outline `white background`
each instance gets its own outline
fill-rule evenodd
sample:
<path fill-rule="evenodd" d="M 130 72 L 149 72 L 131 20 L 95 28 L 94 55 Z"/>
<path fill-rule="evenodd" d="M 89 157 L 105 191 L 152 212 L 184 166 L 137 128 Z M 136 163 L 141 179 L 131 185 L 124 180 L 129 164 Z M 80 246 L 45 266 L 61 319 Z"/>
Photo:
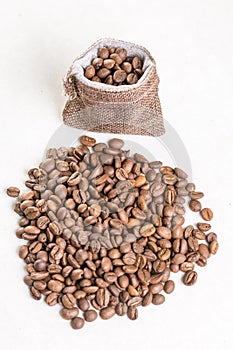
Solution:
<path fill-rule="evenodd" d="M 88 0 L 6 1 L 1 0 L 0 31 L 1 35 L 0 76 L 0 138 L 1 160 L 0 167 L 1 207 L 0 234 L 1 238 L 0 269 L 0 348 L 5 350 L 12 349 L 129 349 L 194 349 L 229 350 L 233 348 L 233 285 L 232 262 L 233 252 L 232 207 L 233 133 L 232 129 L 233 91 L 232 87 L 233 57 L 232 37 L 233 31 L 233 4 L 231 0 L 204 0 L 124 1 Z M 198 283 L 192 288 L 184 287 L 178 280 L 175 291 L 162 307 L 139 308 L 139 320 L 131 322 L 126 318 L 114 318 L 108 321 L 98 321 L 88 325 L 81 331 L 74 331 L 58 314 L 58 308 L 50 308 L 44 303 L 32 300 L 22 280 L 24 275 L 23 264 L 16 254 L 20 243 L 14 233 L 17 226 L 17 218 L 11 209 L 13 201 L 5 196 L 6 187 L 16 185 L 22 188 L 27 168 L 38 165 L 50 137 L 61 124 L 61 111 L 65 100 L 62 94 L 62 79 L 73 59 L 92 43 L 102 37 L 116 37 L 146 46 L 155 57 L 161 82 L 159 92 L 165 118 L 173 125 L 185 144 L 192 161 L 193 177 L 199 189 L 204 191 L 206 195 L 203 205 L 209 205 L 214 211 L 213 230 L 219 234 L 220 248 L 218 255 L 210 259 L 208 266 L 200 271 Z M 162 153 L 155 147 L 156 158 L 163 158 Z M 153 141 L 146 139 L 141 140 L 145 146 Z"/>

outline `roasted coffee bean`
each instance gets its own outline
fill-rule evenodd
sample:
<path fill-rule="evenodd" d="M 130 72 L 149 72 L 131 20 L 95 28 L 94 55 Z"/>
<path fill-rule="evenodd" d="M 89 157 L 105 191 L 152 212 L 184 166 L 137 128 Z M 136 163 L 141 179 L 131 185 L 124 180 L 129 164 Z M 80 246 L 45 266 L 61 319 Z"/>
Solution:
<path fill-rule="evenodd" d="M 197 200 L 196 199 L 192 199 L 189 203 L 189 206 L 192 211 L 196 212 L 200 211 L 202 207 L 201 208 L 201 203 Z"/>
<path fill-rule="evenodd" d="M 158 228 L 156 232 L 160 237 L 166 239 L 170 240 L 172 235 L 171 232 L 171 230 L 169 228 L 161 226 L 161 227 Z"/>
<path fill-rule="evenodd" d="M 215 240 L 217 240 L 217 234 L 213 232 L 212 232 L 208 234 L 206 238 L 207 242 L 210 243 Z"/>
<path fill-rule="evenodd" d="M 130 320 L 136 320 L 138 317 L 138 311 L 136 307 L 134 306 L 130 306 L 127 311 L 127 315 Z"/>
<path fill-rule="evenodd" d="M 121 67 L 127 74 L 131 73 L 132 69 L 132 67 L 131 63 L 127 62 L 123 62 L 121 65 Z"/>
<path fill-rule="evenodd" d="M 119 83 L 123 83 L 125 80 L 127 76 L 127 75 L 125 71 L 120 69 L 121 70 L 116 70 L 113 75 L 113 78 L 114 82 Z"/>
<path fill-rule="evenodd" d="M 25 259 L 27 256 L 29 252 L 28 247 L 29 246 L 24 245 L 20 247 L 19 252 L 18 254 L 21 259 Z"/>
<path fill-rule="evenodd" d="M 98 70 L 97 75 L 100 79 L 103 79 L 107 77 L 111 72 L 109 69 L 105 68 L 102 68 Z"/>
<path fill-rule="evenodd" d="M 97 312 L 94 310 L 88 310 L 86 311 L 85 311 L 83 315 L 85 320 L 85 321 L 90 322 L 92 322 L 96 320 L 98 316 Z"/>
<path fill-rule="evenodd" d="M 126 49 L 122 48 L 117 48 L 115 52 L 121 57 L 122 61 L 125 61 L 127 57 L 127 53 Z"/>
<path fill-rule="evenodd" d="M 77 317 L 79 313 L 79 312 L 78 308 L 74 308 L 70 309 L 63 308 L 60 313 L 61 313 L 61 315 L 64 319 L 69 320 L 71 320 Z"/>
<path fill-rule="evenodd" d="M 103 66 L 108 69 L 109 69 L 109 70 L 113 68 L 115 64 L 115 61 L 112 59 L 105 59 L 103 62 Z"/>
<path fill-rule="evenodd" d="M 166 263 L 165 262 L 158 259 L 159 260 L 156 260 L 153 264 L 153 268 L 156 273 L 160 273 L 164 271 L 166 267 Z"/>
<path fill-rule="evenodd" d="M 134 69 L 141 69 L 142 67 L 142 60 L 137 56 L 135 56 L 132 60 L 132 65 Z"/>
<path fill-rule="evenodd" d="M 212 213 L 211 209 L 207 208 L 203 208 L 200 213 L 201 213 L 202 218 L 207 221 L 208 221 L 212 220 L 213 216 L 213 211 Z"/>
<path fill-rule="evenodd" d="M 211 240 L 210 246 L 209 250 L 210 248 L 210 253 L 215 255 L 217 253 L 219 246 L 218 242 L 216 241 L 218 240 L 213 240 L 212 242 Z"/>
<path fill-rule="evenodd" d="M 43 259 L 39 259 L 34 262 L 34 266 L 35 270 L 39 272 L 44 271 L 45 271 L 47 266 L 46 261 L 42 260 Z"/>
<path fill-rule="evenodd" d="M 145 225 L 141 227 L 140 231 L 140 235 L 143 237 L 148 237 L 154 234 L 156 229 L 155 228 L 153 224 L 148 223 L 146 224 Z"/>
<path fill-rule="evenodd" d="M 48 294 L 46 298 L 46 302 L 49 306 L 53 306 L 57 304 L 58 300 L 58 294 L 53 292 L 49 294 Z"/>
<path fill-rule="evenodd" d="M 129 73 L 127 77 L 127 82 L 129 85 L 136 84 L 138 82 L 138 78 L 137 74 L 133 73 Z"/>
<path fill-rule="evenodd" d="M 94 138 L 84 135 L 82 136 L 81 136 L 79 140 L 80 140 L 81 144 L 89 147 L 93 147 L 96 143 L 96 140 Z"/>
<path fill-rule="evenodd" d="M 71 327 L 74 329 L 79 329 L 83 328 L 85 322 L 82 318 L 78 317 L 76 317 L 72 319 L 71 322 Z"/>
<path fill-rule="evenodd" d="M 149 306 L 147 305 L 151 304 L 153 297 L 153 296 L 152 292 L 148 292 L 144 297 L 142 302 L 142 306 Z"/>
<path fill-rule="evenodd" d="M 197 279 L 197 273 L 194 271 L 190 271 L 186 272 L 183 278 L 183 283 L 188 286 L 191 286 L 196 283 Z"/>
<path fill-rule="evenodd" d="M 211 225 L 207 223 L 197 223 L 197 226 L 200 231 L 205 232 L 210 230 L 211 229 Z"/>
<path fill-rule="evenodd" d="M 94 58 L 92 61 L 92 64 L 95 68 L 97 71 L 103 64 L 103 59 L 99 57 L 98 58 Z"/>
<path fill-rule="evenodd" d="M 110 295 L 109 291 L 105 288 L 102 288 L 98 290 L 96 294 L 96 298 L 97 304 L 101 307 L 106 307 L 109 303 L 110 299 Z"/>
<path fill-rule="evenodd" d="M 186 259 L 186 256 L 183 254 L 178 253 L 177 255 L 176 253 L 172 259 L 172 263 L 175 264 L 179 265 L 183 263 Z"/>
<path fill-rule="evenodd" d="M 112 307 L 106 307 L 100 310 L 100 316 L 103 320 L 107 320 L 111 318 L 115 315 L 115 309 Z"/>
<path fill-rule="evenodd" d="M 127 312 L 128 308 L 126 303 L 122 302 L 121 302 L 117 304 L 115 308 L 115 313 L 119 316 L 123 316 L 127 314 Z"/>
<path fill-rule="evenodd" d="M 95 75 L 95 70 L 94 66 L 90 65 L 87 67 L 86 66 L 85 72 L 84 74 L 86 78 L 90 79 L 94 77 Z"/>
<path fill-rule="evenodd" d="M 65 308 L 71 309 L 75 306 L 76 302 L 76 300 L 72 293 L 68 293 L 63 295 L 61 300 L 63 305 L 64 305 Z"/>
<path fill-rule="evenodd" d="M 175 285 L 173 281 L 171 280 L 167 281 L 164 285 L 164 289 L 165 293 L 170 294 L 174 291 L 175 287 Z"/>
<path fill-rule="evenodd" d="M 199 247 L 199 251 L 200 255 L 206 259 L 208 259 L 210 256 L 210 252 L 208 246 L 204 244 L 200 244 Z"/>
<path fill-rule="evenodd" d="M 113 85 L 114 82 L 113 79 L 112 75 L 108 75 L 105 80 L 104 83 L 109 85 Z"/>
<path fill-rule="evenodd" d="M 204 193 L 200 192 L 198 192 L 192 191 L 190 195 L 190 196 L 192 200 L 196 200 L 200 199 L 204 197 Z"/>
<path fill-rule="evenodd" d="M 191 271 L 194 269 L 194 264 L 191 262 L 186 261 L 188 262 L 183 262 L 180 267 L 180 269 L 182 272 L 186 272 Z"/>
<path fill-rule="evenodd" d="M 108 48 L 104 47 L 100 48 L 98 50 L 98 57 L 102 58 L 103 59 L 107 59 L 109 56 L 109 52 Z"/>
<path fill-rule="evenodd" d="M 7 188 L 7 195 L 14 198 L 18 197 L 20 193 L 20 190 L 16 187 L 11 187 Z"/>
<path fill-rule="evenodd" d="M 165 302 L 165 298 L 164 295 L 160 294 L 156 294 L 153 296 L 152 303 L 155 305 L 160 305 L 164 303 Z"/>
<path fill-rule="evenodd" d="M 149 289 L 152 294 L 157 294 L 159 293 L 163 290 L 163 286 L 164 287 L 162 283 L 156 283 L 158 284 L 153 284 L 149 286 Z"/>

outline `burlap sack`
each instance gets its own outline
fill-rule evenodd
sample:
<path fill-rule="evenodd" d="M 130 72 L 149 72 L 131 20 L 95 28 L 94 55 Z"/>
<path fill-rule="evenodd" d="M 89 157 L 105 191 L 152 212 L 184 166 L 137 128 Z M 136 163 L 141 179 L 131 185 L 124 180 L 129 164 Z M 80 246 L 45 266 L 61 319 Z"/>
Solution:
<path fill-rule="evenodd" d="M 65 93 L 68 98 L 63 111 L 63 119 L 65 124 L 74 127 L 90 131 L 109 133 L 160 136 L 165 132 L 160 102 L 158 94 L 158 88 L 159 80 L 156 69 L 155 61 L 146 48 L 130 43 L 113 39 L 103 39 L 98 41 L 80 56 L 76 58 L 69 70 L 64 82 Z M 127 50 L 128 56 L 138 56 L 144 61 L 143 68 L 144 73 L 137 83 L 133 85 L 112 86 L 88 80 L 84 75 L 84 68 L 89 65 L 92 59 L 96 57 L 98 48 L 108 46 L 123 47 Z"/>

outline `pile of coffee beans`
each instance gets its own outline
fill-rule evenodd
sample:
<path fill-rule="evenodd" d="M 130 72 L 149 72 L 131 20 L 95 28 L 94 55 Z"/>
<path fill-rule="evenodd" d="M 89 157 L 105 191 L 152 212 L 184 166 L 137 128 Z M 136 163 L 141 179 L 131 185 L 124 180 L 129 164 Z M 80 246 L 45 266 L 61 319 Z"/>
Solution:
<path fill-rule="evenodd" d="M 143 62 L 141 58 L 137 56 L 131 57 L 127 57 L 127 50 L 123 48 L 107 47 L 98 48 L 97 57 L 92 60 L 91 65 L 87 66 L 84 71 L 84 74 L 86 78 L 95 82 L 105 83 L 105 84 L 118 86 L 119 85 L 130 85 L 135 84 L 139 80 L 143 73 L 142 69 L 143 65 Z"/>
<path fill-rule="evenodd" d="M 196 191 L 194 183 L 189 183 L 187 174 L 182 169 L 163 166 L 160 161 L 149 162 L 143 155 L 137 153 L 132 155 L 129 150 L 123 150 L 124 142 L 120 139 L 113 138 L 107 143 L 96 143 L 96 139 L 83 135 L 80 139 L 81 144 L 76 147 L 53 149 L 48 149 L 47 158 L 38 168 L 29 169 L 29 178 L 25 183 L 29 190 L 21 195 L 16 187 L 7 188 L 8 196 L 18 197 L 14 210 L 21 216 L 16 234 L 18 238 L 28 241 L 19 248 L 19 256 L 25 261 L 27 274 L 23 281 L 29 286 L 32 297 L 38 301 L 44 296 L 46 303 L 51 306 L 58 303 L 62 306 L 61 315 L 64 319 L 69 320 L 74 329 L 82 328 L 85 322 L 93 322 L 99 315 L 104 321 L 116 315 L 127 315 L 130 320 L 138 319 L 138 306 L 159 305 L 165 302 L 165 294 L 171 294 L 176 286 L 171 278 L 171 273 L 183 272 L 184 285 L 191 286 L 198 280 L 194 265 L 205 266 L 210 256 L 217 253 L 218 247 L 217 234 L 211 231 L 209 221 L 214 217 L 210 208 L 202 208 L 200 200 L 205 194 Z M 199 212 L 204 221 L 198 222 L 196 227 L 192 225 L 185 225 L 186 197 L 192 211 Z"/>

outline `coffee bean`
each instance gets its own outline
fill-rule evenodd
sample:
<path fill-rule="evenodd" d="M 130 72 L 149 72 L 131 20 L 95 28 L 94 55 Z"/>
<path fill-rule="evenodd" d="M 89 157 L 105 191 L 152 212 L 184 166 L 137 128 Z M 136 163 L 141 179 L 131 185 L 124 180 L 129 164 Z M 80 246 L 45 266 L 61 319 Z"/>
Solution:
<path fill-rule="evenodd" d="M 109 85 L 113 85 L 114 80 L 113 82 L 113 76 L 112 75 L 108 75 L 105 80 L 104 83 Z"/>
<path fill-rule="evenodd" d="M 212 232 L 208 234 L 206 238 L 207 242 L 210 243 L 215 240 L 217 240 L 217 234 L 213 232 Z"/>
<path fill-rule="evenodd" d="M 112 59 L 105 59 L 103 62 L 103 66 L 108 69 L 109 69 L 109 70 L 113 68 L 115 64 L 115 61 Z"/>
<path fill-rule="evenodd" d="M 28 246 L 24 245 L 20 247 L 19 252 L 18 254 L 21 259 L 25 259 L 27 256 L 29 251 L 28 250 Z"/>
<path fill-rule="evenodd" d="M 148 237 L 154 234 L 156 229 L 155 228 L 153 225 L 153 224 L 148 223 L 146 224 L 145 225 L 141 227 L 140 232 L 141 236 L 144 237 Z"/>
<path fill-rule="evenodd" d="M 100 310 L 100 316 L 103 320 L 107 320 L 111 318 L 115 315 L 115 309 L 112 307 L 106 307 Z"/>
<path fill-rule="evenodd" d="M 174 171 L 177 176 L 182 179 L 186 179 L 188 176 L 182 169 L 178 168 L 174 168 Z"/>
<path fill-rule="evenodd" d="M 61 300 L 63 305 L 64 305 L 65 308 L 72 309 L 75 305 L 76 301 L 75 297 L 72 294 L 68 293 L 63 295 Z"/>
<path fill-rule="evenodd" d="M 87 311 L 88 310 L 90 306 L 88 301 L 84 298 L 81 298 L 77 300 L 77 304 L 80 310 L 85 311 Z"/>
<path fill-rule="evenodd" d="M 210 248 L 210 253 L 215 255 L 217 253 L 219 246 L 218 242 L 216 241 L 218 240 L 214 240 L 210 243 L 210 247 L 209 250 Z"/>
<path fill-rule="evenodd" d="M 175 287 L 175 285 L 173 281 L 171 280 L 167 281 L 164 285 L 164 289 L 165 293 L 170 294 L 174 291 Z"/>
<path fill-rule="evenodd" d="M 108 48 L 104 47 L 100 48 L 98 50 L 98 57 L 102 58 L 103 59 L 107 59 L 109 56 L 109 52 Z"/>
<path fill-rule="evenodd" d="M 58 294 L 53 292 L 49 294 L 48 294 L 46 298 L 46 302 L 49 306 L 53 306 L 57 304 L 58 300 Z"/>
<path fill-rule="evenodd" d="M 85 72 L 84 74 L 86 78 L 90 79 L 94 77 L 95 75 L 95 70 L 94 66 L 90 65 L 86 67 Z"/>
<path fill-rule="evenodd" d="M 138 317 L 138 311 L 136 307 L 134 306 L 130 306 L 127 311 L 127 315 L 130 320 L 136 320 Z"/>
<path fill-rule="evenodd" d="M 91 80 L 94 82 L 101 82 L 101 80 L 98 76 L 94 76 Z"/>
<path fill-rule="evenodd" d="M 211 209 L 207 208 L 203 208 L 205 209 L 202 209 L 200 213 L 201 213 L 202 218 L 207 221 L 208 221 L 212 220 L 213 216 L 213 211 L 212 213 Z"/>
<path fill-rule="evenodd" d="M 79 313 L 79 312 L 78 308 L 74 308 L 70 309 L 63 308 L 60 313 L 61 313 L 61 315 L 64 319 L 69 320 L 71 320 L 77 317 Z"/>
<path fill-rule="evenodd" d="M 132 65 L 134 69 L 141 69 L 142 67 L 142 60 L 137 56 L 135 56 L 132 61 Z"/>
<path fill-rule="evenodd" d="M 123 70 L 116 70 L 113 75 L 113 80 L 117 83 L 123 83 L 125 80 L 127 76 L 126 72 Z"/>
<path fill-rule="evenodd" d="M 119 285 L 122 289 L 126 289 L 128 287 L 129 283 L 129 278 L 125 275 L 121 276 L 120 276 L 118 280 Z"/>
<path fill-rule="evenodd" d="M 194 271 L 190 271 L 186 272 L 183 278 L 183 283 L 188 286 L 191 286 L 196 283 L 197 279 L 197 273 Z"/>
<path fill-rule="evenodd" d="M 97 71 L 103 64 L 103 59 L 99 57 L 98 58 L 94 58 L 92 61 L 92 64 L 95 68 Z"/>
<path fill-rule="evenodd" d="M 185 263 L 183 262 L 187 259 L 186 258 L 184 254 L 180 254 L 178 253 L 177 255 L 176 253 L 172 259 L 172 263 L 179 265 L 183 263 Z"/>
<path fill-rule="evenodd" d="M 201 204 L 198 200 L 194 199 L 193 199 L 189 202 L 189 206 L 192 211 L 197 212 L 201 210 Z"/>
<path fill-rule="evenodd" d="M 119 316 L 123 316 L 127 314 L 127 312 L 128 308 L 126 303 L 122 302 L 121 302 L 117 304 L 115 308 L 115 313 Z"/>
<path fill-rule="evenodd" d="M 166 239 L 170 240 L 172 235 L 171 234 L 171 230 L 169 228 L 161 226 L 161 227 L 158 228 L 156 232 L 159 236 L 165 239 Z"/>
<path fill-rule="evenodd" d="M 210 252 L 208 246 L 204 244 L 200 244 L 199 247 L 199 251 L 200 255 L 206 259 L 208 259 L 210 256 Z"/>
<path fill-rule="evenodd" d="M 142 302 L 142 306 L 144 306 L 144 307 L 149 305 L 150 304 L 151 304 L 153 297 L 153 296 L 152 292 L 148 292 L 144 297 Z"/>
<path fill-rule="evenodd" d="M 98 316 L 97 312 L 94 310 L 88 310 L 86 311 L 85 311 L 83 315 L 85 320 L 85 321 L 90 322 L 92 322 L 96 320 Z"/>
<path fill-rule="evenodd" d="M 7 195 L 14 198 L 18 197 L 20 193 L 20 190 L 16 187 L 11 187 L 7 188 Z"/>
<path fill-rule="evenodd" d="M 81 144 L 89 147 L 93 147 L 96 143 L 96 140 L 94 138 L 84 135 L 82 136 L 81 136 L 79 140 L 80 140 Z"/>
<path fill-rule="evenodd" d="M 211 229 L 211 225 L 207 223 L 197 223 L 197 226 L 200 231 L 205 232 Z"/>
<path fill-rule="evenodd" d="M 39 259 L 34 262 L 34 266 L 35 270 L 39 272 L 44 271 L 45 271 L 47 266 L 46 261 L 42 260 L 43 259 Z"/>
<path fill-rule="evenodd" d="M 127 78 L 127 82 L 129 85 L 136 84 L 138 81 L 138 77 L 135 73 L 131 73 L 129 74 L 128 74 Z"/>
<path fill-rule="evenodd" d="M 164 303 L 165 302 L 165 298 L 164 295 L 160 294 L 156 294 L 153 296 L 152 303 L 155 305 L 160 305 Z"/>
<path fill-rule="evenodd" d="M 57 281 L 53 280 L 50 280 L 48 283 L 48 289 L 52 291 L 53 292 L 60 293 L 62 291 L 63 287 L 64 286 L 62 282 Z"/>
<path fill-rule="evenodd" d="M 71 327 L 74 329 L 79 329 L 83 328 L 84 324 L 85 323 L 83 319 L 79 317 L 76 317 L 72 319 L 71 322 Z"/>
<path fill-rule="evenodd" d="M 181 271 L 184 272 L 192 271 L 194 268 L 194 264 L 191 262 L 190 262 L 186 261 L 188 262 L 183 262 L 180 267 Z"/>
<path fill-rule="evenodd" d="M 126 49 L 122 48 L 117 48 L 116 51 L 117 54 L 121 57 L 122 61 L 125 61 L 127 57 L 127 53 Z"/>
<path fill-rule="evenodd" d="M 102 69 L 98 70 L 97 75 L 100 79 L 103 79 L 107 77 L 111 72 L 109 69 L 105 68 L 100 68 Z"/>
<path fill-rule="evenodd" d="M 132 67 L 131 63 L 127 62 L 123 62 L 121 66 L 122 70 L 124 70 L 127 74 L 131 73 L 132 69 Z"/>
<path fill-rule="evenodd" d="M 193 191 L 190 193 L 190 196 L 192 200 L 196 200 L 200 199 L 204 197 L 204 193 L 203 192 L 199 192 Z"/>

